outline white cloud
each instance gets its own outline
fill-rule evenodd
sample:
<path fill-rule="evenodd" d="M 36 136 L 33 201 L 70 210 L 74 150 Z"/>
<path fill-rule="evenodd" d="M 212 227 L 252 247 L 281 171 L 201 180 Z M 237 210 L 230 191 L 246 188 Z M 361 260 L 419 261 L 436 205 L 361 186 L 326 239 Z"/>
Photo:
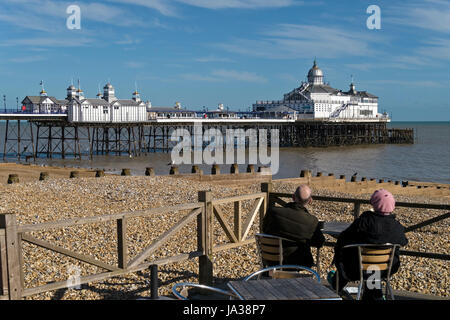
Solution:
<path fill-rule="evenodd" d="M 42 56 L 25 56 L 23 57 L 18 57 L 10 58 L 9 61 L 15 63 L 32 63 L 45 60 L 47 59 Z"/>
<path fill-rule="evenodd" d="M 420 2 L 404 2 L 406 5 L 396 7 L 391 10 L 394 14 L 392 17 L 385 17 L 386 21 L 397 24 L 420 28 L 445 33 L 450 33 L 450 1 L 432 0 L 427 0 Z"/>
<path fill-rule="evenodd" d="M 218 82 L 223 82 L 234 81 L 256 83 L 260 83 L 267 82 L 267 79 L 261 76 L 254 73 L 244 71 L 230 70 L 222 69 L 213 70 L 210 74 L 205 75 L 197 74 L 182 74 L 181 77 L 186 80 L 195 81 Z"/>
<path fill-rule="evenodd" d="M 219 9 L 249 9 L 272 8 L 279 8 L 305 4 L 305 1 L 293 0 L 107 0 L 110 2 L 120 3 L 145 7 L 156 10 L 160 13 L 166 16 L 180 16 L 179 10 L 176 4 L 183 4 L 203 8 L 216 10 Z"/>
<path fill-rule="evenodd" d="M 222 57 L 218 57 L 213 55 L 210 55 L 208 56 L 197 58 L 194 60 L 197 62 L 207 63 L 212 62 L 235 62 L 231 59 Z"/>
<path fill-rule="evenodd" d="M 221 69 L 217 70 L 213 70 L 212 75 L 216 76 L 223 79 L 240 81 L 249 82 L 254 82 L 258 83 L 263 82 L 267 82 L 267 79 L 261 76 L 254 73 L 242 71 L 230 70 Z"/>
<path fill-rule="evenodd" d="M 261 39 L 254 40 L 246 39 L 234 39 L 227 43 L 217 43 L 215 46 L 230 52 L 266 58 L 279 59 L 286 59 L 309 58 L 316 56 L 323 58 L 330 58 L 354 56 L 374 56 L 378 52 L 369 46 L 371 42 L 381 42 L 381 36 L 373 35 L 369 38 L 367 34 L 350 31 L 335 27 L 327 27 L 308 25 L 281 24 L 273 27 L 262 33 Z"/>
<path fill-rule="evenodd" d="M 129 68 L 135 69 L 139 69 L 144 67 L 146 64 L 144 62 L 132 61 L 126 61 L 124 65 Z"/>
<path fill-rule="evenodd" d="M 170 0 L 107 0 L 110 2 L 121 3 L 131 5 L 140 6 L 156 10 L 160 12 L 162 14 L 168 16 L 177 16 L 178 12 L 174 6 L 172 5 Z"/>
<path fill-rule="evenodd" d="M 66 20 L 69 15 L 65 12 L 68 6 L 75 3 L 68 1 L 34 0 L 2 0 L 5 6 L 0 12 L 0 21 L 14 25 L 20 28 L 54 33 L 66 31 Z M 96 2 L 91 2 L 87 3 L 81 2 L 77 3 L 81 10 L 81 29 L 85 28 L 84 21 L 91 21 L 120 26 L 157 26 L 157 23 L 149 23 L 141 19 L 128 11 L 113 5 L 107 5 Z"/>
<path fill-rule="evenodd" d="M 91 44 L 96 40 L 89 38 L 85 37 L 66 39 L 68 38 L 58 38 L 42 37 L 37 38 L 10 39 L 0 42 L 0 46 L 23 46 L 46 47 L 73 47 L 86 46 Z"/>
<path fill-rule="evenodd" d="M 268 8 L 273 8 L 286 7 L 294 5 L 303 4 L 303 2 L 291 0 L 176 0 L 176 1 L 193 6 L 211 9 L 241 8 L 247 9 Z"/>
<path fill-rule="evenodd" d="M 425 45 L 418 48 L 417 51 L 420 55 L 433 59 L 437 59 L 450 60 L 450 39 L 435 38 L 424 42 Z"/>

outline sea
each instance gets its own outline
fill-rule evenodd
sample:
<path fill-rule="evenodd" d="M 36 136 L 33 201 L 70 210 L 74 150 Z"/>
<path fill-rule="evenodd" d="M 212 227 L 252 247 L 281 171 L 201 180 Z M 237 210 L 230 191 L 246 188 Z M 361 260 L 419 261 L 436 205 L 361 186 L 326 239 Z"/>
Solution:
<path fill-rule="evenodd" d="M 273 175 L 274 179 L 299 177 L 301 170 L 311 170 L 314 176 L 318 171 L 325 175 L 332 173 L 336 176 L 345 175 L 348 179 L 356 173 L 359 178 L 363 177 L 399 181 L 421 181 L 450 184 L 450 122 L 390 122 L 388 128 L 413 128 L 415 132 L 415 144 L 407 144 L 363 145 L 353 146 L 325 147 L 291 148 L 280 148 L 278 161 L 279 165 L 278 171 Z M 137 157 L 107 155 L 97 155 L 91 160 L 86 157 L 81 160 L 75 159 L 49 159 L 42 157 L 36 160 L 37 164 L 45 165 L 101 169 L 111 173 L 120 173 L 122 168 L 130 168 L 132 175 L 144 175 L 146 167 L 153 167 L 157 175 L 168 175 L 172 159 L 170 153 L 157 152 Z M 3 161 L 3 149 L 5 130 L 5 123 L 0 121 L 0 162 Z M 190 173 L 193 164 L 181 164 L 178 169 L 182 173 Z M 210 174 L 211 165 L 202 164 L 198 165 L 206 174 Z M 230 165 L 220 165 L 222 174 L 230 172 Z M 248 164 L 239 164 L 239 172 L 245 172 Z M 7 158 L 6 162 L 17 162 L 17 158 Z M 255 164 L 256 170 L 259 164 Z"/>

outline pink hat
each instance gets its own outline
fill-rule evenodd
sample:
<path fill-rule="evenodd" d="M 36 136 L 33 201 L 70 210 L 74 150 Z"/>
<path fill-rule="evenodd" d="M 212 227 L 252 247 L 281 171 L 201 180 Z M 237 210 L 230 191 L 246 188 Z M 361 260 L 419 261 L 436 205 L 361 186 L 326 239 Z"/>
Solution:
<path fill-rule="evenodd" d="M 370 199 L 370 202 L 376 212 L 379 212 L 386 215 L 391 213 L 395 208 L 395 200 L 392 194 L 388 191 L 384 189 L 380 189 L 375 191 L 372 195 Z"/>

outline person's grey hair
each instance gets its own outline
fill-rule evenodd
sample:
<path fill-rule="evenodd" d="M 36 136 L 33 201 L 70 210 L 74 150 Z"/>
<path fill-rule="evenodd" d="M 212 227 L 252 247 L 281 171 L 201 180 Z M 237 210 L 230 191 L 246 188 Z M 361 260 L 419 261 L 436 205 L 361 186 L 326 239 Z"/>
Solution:
<path fill-rule="evenodd" d="M 310 188 L 308 185 L 302 184 L 304 185 L 300 185 L 295 191 L 293 195 L 293 200 L 301 205 L 305 205 L 309 203 L 311 201 L 312 197 L 312 193 Z"/>

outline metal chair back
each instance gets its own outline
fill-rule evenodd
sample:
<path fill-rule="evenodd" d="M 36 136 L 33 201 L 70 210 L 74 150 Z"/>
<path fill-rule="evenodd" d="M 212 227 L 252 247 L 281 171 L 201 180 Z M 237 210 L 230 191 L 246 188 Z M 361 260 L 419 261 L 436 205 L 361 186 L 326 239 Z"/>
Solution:
<path fill-rule="evenodd" d="M 360 300 L 362 295 L 364 286 L 363 287 L 364 281 L 370 280 L 375 282 L 378 281 L 381 286 L 381 281 L 386 281 L 386 290 L 389 294 L 391 299 L 394 300 L 394 297 L 392 289 L 390 285 L 390 278 L 394 255 L 396 250 L 399 245 L 397 244 L 386 243 L 384 244 L 355 244 L 344 246 L 343 249 L 353 248 L 357 248 L 358 252 L 359 265 L 360 277 L 357 296 L 357 300 Z M 378 272 L 379 279 L 373 278 L 370 277 L 376 273 L 374 272 Z"/>
<path fill-rule="evenodd" d="M 273 235 L 261 233 L 257 233 L 255 236 L 260 261 L 262 268 L 268 267 L 270 262 L 274 264 L 283 265 L 283 241 L 288 242 L 294 243 L 294 241 L 281 237 Z M 320 273 L 320 248 L 317 248 L 316 255 L 316 263 L 313 265 L 317 268 L 317 272 Z"/>
<path fill-rule="evenodd" d="M 261 266 L 264 268 L 268 266 L 268 262 L 272 262 L 278 265 L 283 265 L 283 252 L 282 241 L 291 241 L 287 239 L 272 235 L 259 233 L 255 235 L 258 251 L 260 258 Z"/>
<path fill-rule="evenodd" d="M 200 284 L 187 282 L 182 282 L 184 283 L 179 283 L 175 284 L 172 288 L 172 293 L 180 300 L 191 300 L 188 296 L 188 288 L 196 288 L 201 289 L 198 291 L 204 291 L 208 292 L 212 294 L 214 293 L 229 297 L 229 299 L 237 299 L 237 296 L 233 293 L 232 292 L 223 290 L 218 288 Z M 180 292 L 177 290 L 181 288 Z M 218 299 L 213 299 L 216 300 Z"/>
<path fill-rule="evenodd" d="M 276 265 L 278 266 L 273 266 L 262 269 L 251 274 L 244 278 L 244 281 L 248 281 L 256 277 L 259 278 L 262 273 L 268 272 L 271 277 L 275 279 L 288 278 L 302 277 L 307 276 L 311 276 L 315 277 L 320 284 L 321 278 L 317 272 L 309 268 L 303 266 L 293 265 Z M 306 270 L 307 274 L 301 273 L 301 272 Z"/>

